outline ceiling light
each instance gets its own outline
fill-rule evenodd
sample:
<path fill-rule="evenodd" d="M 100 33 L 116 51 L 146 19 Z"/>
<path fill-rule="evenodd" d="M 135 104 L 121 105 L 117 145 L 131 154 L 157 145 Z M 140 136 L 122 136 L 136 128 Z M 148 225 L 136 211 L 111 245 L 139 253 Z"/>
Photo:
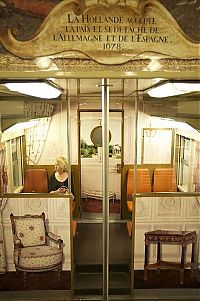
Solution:
<path fill-rule="evenodd" d="M 198 131 L 187 123 L 185 122 L 176 121 L 176 120 L 169 118 L 159 117 L 155 117 L 155 116 L 151 118 L 151 124 L 152 128 L 173 128 L 190 132 L 198 133 Z"/>
<path fill-rule="evenodd" d="M 51 99 L 56 98 L 61 94 L 61 90 L 53 84 L 52 84 L 48 82 L 40 82 L 36 81 L 28 82 L 23 82 L 19 81 L 21 82 L 8 82 L 4 84 L 9 90 L 13 91 L 32 96 L 42 98 Z"/>
<path fill-rule="evenodd" d="M 147 90 L 147 92 L 149 95 L 149 96 L 157 98 L 161 98 L 178 95 L 194 92 L 196 92 L 200 91 L 200 83 L 198 82 L 182 82 L 173 81 L 169 82 L 164 82 L 157 85 Z"/>

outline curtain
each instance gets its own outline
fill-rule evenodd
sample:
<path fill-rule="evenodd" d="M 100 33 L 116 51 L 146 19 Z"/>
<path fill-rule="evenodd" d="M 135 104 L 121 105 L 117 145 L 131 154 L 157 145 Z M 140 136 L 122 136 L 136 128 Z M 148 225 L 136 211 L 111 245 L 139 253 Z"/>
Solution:
<path fill-rule="evenodd" d="M 200 192 L 200 143 L 199 141 L 196 145 L 195 164 L 193 179 L 193 183 L 195 188 L 195 192 Z"/>
<path fill-rule="evenodd" d="M 4 198 L 1 198 L 0 203 L 0 273 L 5 273 L 6 271 L 6 259 L 5 252 L 4 239 L 3 226 L 3 222 L 2 213 L 7 201 L 8 200 Z"/>
<path fill-rule="evenodd" d="M 6 193 L 8 189 L 8 178 L 7 174 L 6 155 L 6 150 L 5 145 L 4 143 L 0 143 L 0 190 L 1 194 Z M 3 210 L 6 204 L 7 200 L 8 199 L 2 198 L 0 200 L 0 273 L 5 273 L 6 271 L 6 258 L 5 253 L 4 238 L 2 216 Z"/>
<path fill-rule="evenodd" d="M 6 193 L 8 190 L 8 177 L 7 172 L 6 155 L 6 148 L 4 143 L 0 143 L 0 193 Z"/>
<path fill-rule="evenodd" d="M 46 139 L 48 130 L 49 128 L 51 117 L 46 117 L 48 118 L 42 118 L 38 119 L 38 123 L 36 125 L 25 130 L 26 140 L 26 150 L 27 160 L 27 164 L 38 164 Z"/>

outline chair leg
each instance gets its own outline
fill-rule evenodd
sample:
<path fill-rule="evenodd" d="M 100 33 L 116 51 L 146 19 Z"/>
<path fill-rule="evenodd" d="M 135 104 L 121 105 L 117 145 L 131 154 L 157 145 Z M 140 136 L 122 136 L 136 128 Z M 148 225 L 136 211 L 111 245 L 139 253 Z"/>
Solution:
<path fill-rule="evenodd" d="M 24 288 L 28 287 L 27 286 L 27 272 L 23 272 L 24 284 Z"/>
<path fill-rule="evenodd" d="M 60 282 L 62 278 L 62 267 L 61 267 L 59 268 L 58 269 L 58 278 Z"/>

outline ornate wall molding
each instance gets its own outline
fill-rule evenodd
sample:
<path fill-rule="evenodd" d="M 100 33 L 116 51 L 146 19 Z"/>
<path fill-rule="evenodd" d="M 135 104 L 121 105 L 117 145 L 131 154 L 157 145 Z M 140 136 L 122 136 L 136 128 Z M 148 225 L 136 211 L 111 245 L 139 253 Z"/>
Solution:
<path fill-rule="evenodd" d="M 176 218 L 180 219 L 182 216 L 182 209 L 183 205 L 180 197 L 161 197 L 161 198 L 157 200 L 157 217 L 160 219 L 166 219 L 171 220 L 172 218 Z"/>
<path fill-rule="evenodd" d="M 0 72 L 37 72 L 41 71 L 58 72 L 62 71 L 65 72 L 102 72 L 106 71 L 113 72 L 134 72 L 149 71 L 172 72 L 177 71 L 177 73 L 181 72 L 199 72 L 200 59 L 190 59 L 190 60 L 171 58 L 158 60 L 159 64 L 159 68 L 155 70 L 152 70 L 151 67 L 152 60 L 148 59 L 138 59 L 132 60 L 123 64 L 109 65 L 103 65 L 89 59 L 61 58 L 52 58 L 50 67 L 44 70 L 39 67 L 35 59 L 21 59 L 11 55 L 0 55 Z M 57 67 L 52 70 L 51 65 L 55 65 Z"/>
<path fill-rule="evenodd" d="M 24 58 L 55 57 L 82 59 L 83 58 L 91 59 L 96 62 L 107 65 L 117 65 L 126 63 L 135 59 L 158 58 L 182 58 L 186 59 L 199 57 L 199 44 L 187 38 L 172 16 L 165 7 L 155 0 L 125 1 L 110 0 L 92 1 L 65 0 L 56 5 L 55 7 L 46 18 L 34 36 L 29 40 L 18 40 L 12 28 L 1 28 L 0 33 L 0 40 L 5 49 L 10 53 L 18 57 Z"/>
<path fill-rule="evenodd" d="M 137 199 L 136 204 L 136 214 L 135 214 L 138 221 L 149 219 L 151 218 L 151 209 L 149 205 L 149 202 L 144 198 L 139 198 L 141 199 Z"/>

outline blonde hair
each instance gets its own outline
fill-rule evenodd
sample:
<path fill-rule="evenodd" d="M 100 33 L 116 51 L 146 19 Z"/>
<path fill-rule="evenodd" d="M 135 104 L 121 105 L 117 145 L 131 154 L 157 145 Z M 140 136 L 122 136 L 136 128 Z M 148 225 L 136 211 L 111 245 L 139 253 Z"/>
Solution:
<path fill-rule="evenodd" d="M 62 157 L 58 157 L 57 159 L 56 157 L 56 162 L 61 169 L 65 172 L 68 172 L 68 164 L 66 158 Z"/>

